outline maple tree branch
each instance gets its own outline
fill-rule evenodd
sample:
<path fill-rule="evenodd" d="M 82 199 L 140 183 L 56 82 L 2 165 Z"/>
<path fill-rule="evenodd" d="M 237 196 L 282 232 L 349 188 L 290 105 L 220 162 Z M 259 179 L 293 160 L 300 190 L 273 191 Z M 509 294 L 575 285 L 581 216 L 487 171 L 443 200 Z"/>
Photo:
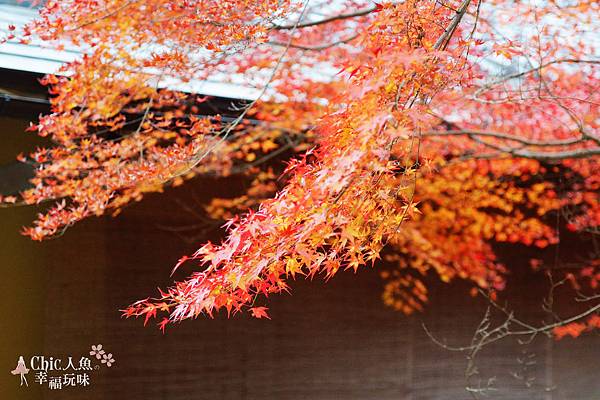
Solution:
<path fill-rule="evenodd" d="M 515 318 L 514 313 L 509 311 L 490 300 L 494 307 L 505 313 L 507 317 L 504 322 L 485 334 L 481 341 L 475 345 L 472 344 L 464 346 L 451 346 L 444 342 L 436 338 L 426 326 L 425 324 L 421 324 L 427 335 L 434 343 L 443 348 L 450 351 L 459 352 L 474 350 L 495 342 L 510 336 L 535 336 L 539 334 L 547 334 L 556 328 L 561 327 L 580 320 L 600 310 L 600 303 L 590 308 L 583 312 L 568 318 L 549 324 L 538 327 L 533 326 Z M 510 325 L 513 323 L 524 328 L 520 330 L 510 330 Z"/>
<path fill-rule="evenodd" d="M 600 147 L 575 149 L 560 151 L 535 151 L 524 149 L 507 147 L 493 144 L 481 139 L 476 136 L 469 136 L 476 142 L 485 146 L 496 150 L 501 153 L 508 154 L 515 157 L 547 161 L 558 161 L 568 159 L 580 159 L 592 157 L 600 154 Z M 490 157 L 486 155 L 486 158 L 497 158 L 495 157 Z M 480 158 L 476 156 L 475 158 Z"/>
<path fill-rule="evenodd" d="M 556 161 L 568 159 L 578 159 L 587 158 L 600 155 L 600 146 L 599 148 L 579 149 L 556 152 L 540 152 L 525 150 L 512 150 L 507 152 L 516 157 L 534 159 L 539 160 L 552 161 L 552 160 Z"/>
<path fill-rule="evenodd" d="M 598 143 L 597 139 L 583 132 L 581 137 L 576 138 L 549 140 L 542 141 L 525 138 L 500 132 L 464 129 L 455 129 L 444 131 L 429 131 L 421 134 L 426 137 L 459 136 L 466 136 L 479 144 L 497 151 L 497 153 L 473 154 L 466 154 L 461 157 L 461 160 L 472 159 L 492 159 L 501 158 L 507 154 L 515 157 L 533 159 L 544 161 L 558 161 L 566 159 L 579 159 L 592 157 L 600 154 L 600 147 L 570 149 L 561 151 L 547 151 L 518 148 L 496 144 L 482 139 L 484 137 L 489 137 L 518 143 L 524 146 L 538 147 L 541 148 L 547 147 L 568 146 L 587 143 L 591 141 Z M 439 116 L 442 121 L 452 127 L 456 127 L 456 125 Z"/>
<path fill-rule="evenodd" d="M 340 14 L 325 18 L 320 20 L 307 22 L 298 24 L 283 25 L 279 25 L 275 24 L 273 27 L 274 30 L 285 30 L 298 29 L 310 27 L 325 24 L 336 21 L 364 16 L 365 16 L 374 12 L 379 8 L 376 7 L 370 7 L 368 8 L 349 13 Z"/>
<path fill-rule="evenodd" d="M 557 104 L 569 117 L 577 126 L 584 140 L 591 140 L 600 145 L 600 138 L 599 138 L 587 132 L 581 120 L 576 116 L 575 112 L 561 102 L 558 97 L 553 94 L 551 89 L 542 77 L 541 73 L 542 69 L 552 64 L 569 63 L 600 64 L 600 60 L 565 58 L 542 63 L 535 68 L 530 60 L 529 64 L 533 67 L 527 70 L 510 74 L 487 84 L 481 87 L 473 94 L 472 99 L 479 102 L 490 103 L 496 103 L 496 100 L 486 100 L 479 98 L 480 95 L 493 87 L 510 80 L 522 77 L 531 73 L 537 72 L 539 76 L 540 86 L 543 85 L 546 90 L 550 95 L 549 99 Z M 542 99 L 541 92 L 537 97 Z M 506 97 L 502 102 L 510 100 Z M 577 101 L 585 101 L 578 98 Z M 568 157 L 571 158 L 580 158 L 578 157 Z"/>
<path fill-rule="evenodd" d="M 575 300 L 578 302 L 585 302 L 597 299 L 600 299 L 600 294 L 591 295 L 587 295 L 579 294 L 579 295 Z"/>
<path fill-rule="evenodd" d="M 466 390 L 476 399 L 480 398 L 476 394 L 484 394 L 493 389 L 494 378 L 487 379 L 487 384 L 482 387 L 482 378 L 473 381 L 481 376 L 475 363 L 477 356 L 486 346 L 509 337 L 517 337 L 520 344 L 525 345 L 532 343 L 535 338 L 542 334 L 551 338 L 553 333 L 559 338 L 558 329 L 565 328 L 574 323 L 592 315 L 596 315 L 600 308 L 600 302 L 584 311 L 565 319 L 561 318 L 552 311 L 552 302 L 553 290 L 564 283 L 568 278 L 555 282 L 550 278 L 551 287 L 548 299 L 544 299 L 542 308 L 554 318 L 555 322 L 548 323 L 538 326 L 528 323 L 516 317 L 514 312 L 496 301 L 491 294 L 480 289 L 479 293 L 485 297 L 488 302 L 484 315 L 476 328 L 469 344 L 462 346 L 454 346 L 448 345 L 445 339 L 441 340 L 435 337 L 424 323 L 422 326 L 426 334 L 433 343 L 448 351 L 466 353 L 467 364 L 465 370 Z M 496 310 L 505 316 L 495 326 L 492 310 Z"/>
<path fill-rule="evenodd" d="M 474 97 L 477 98 L 480 94 L 489 89 L 501 83 L 527 75 L 531 73 L 538 72 L 544 68 L 553 64 L 570 63 L 600 64 L 600 60 L 577 59 L 571 58 L 564 58 L 550 61 L 524 71 L 518 72 L 504 76 L 479 88 L 474 94 Z"/>
<path fill-rule="evenodd" d="M 422 135 L 427 137 L 456 136 L 469 136 L 467 137 L 478 136 L 491 137 L 515 142 L 529 146 L 544 147 L 573 145 L 584 142 L 588 138 L 574 138 L 559 140 L 538 141 L 498 132 L 489 131 L 467 130 L 450 130 L 446 131 L 428 131 L 423 133 Z"/>
<path fill-rule="evenodd" d="M 107 10 L 107 13 L 92 20 L 82 23 L 75 27 L 68 30 L 69 31 L 77 31 L 90 25 L 92 25 L 103 20 L 111 17 L 133 4 L 139 2 L 139 0 L 128 0 L 114 10 L 110 11 Z"/>
<path fill-rule="evenodd" d="M 256 99 L 246 106 L 240 114 L 227 127 L 222 133 L 222 137 L 212 146 L 201 154 L 195 156 L 190 166 L 176 176 L 169 178 L 171 179 L 184 174 L 197 167 L 205 157 L 209 154 L 218 146 L 224 142 L 232 131 L 244 118 L 249 111 L 264 95 L 273 81 L 283 62 L 284 58 L 288 52 L 292 41 L 292 35 L 290 35 L 286 46 L 280 55 L 274 67 L 268 80 L 263 87 Z M 307 0 L 303 7 L 301 12 L 292 30 L 292 34 L 296 30 L 306 11 L 310 0 Z"/>
<path fill-rule="evenodd" d="M 455 11 L 455 15 L 432 47 L 436 50 L 445 50 L 467 10 L 472 0 L 463 0 L 459 8 Z M 398 109 L 402 89 L 403 89 L 407 82 L 411 81 L 417 76 L 416 72 L 411 73 L 409 77 L 403 80 L 398 86 L 394 102 L 393 109 Z M 420 90 L 418 89 L 412 96 L 411 94 L 404 104 L 405 107 L 411 108 L 412 106 L 419 96 Z M 437 56 L 432 59 L 436 60 Z"/>
<path fill-rule="evenodd" d="M 463 0 L 459 8 L 455 11 L 456 15 L 455 15 L 450 23 L 443 33 L 436 42 L 433 47 L 436 49 L 445 49 L 454 33 L 459 24 L 466 12 L 472 0 Z"/>
<path fill-rule="evenodd" d="M 301 50 L 312 51 L 320 51 L 325 50 L 338 45 L 347 43 L 357 38 L 359 34 L 353 34 L 355 35 L 329 43 L 321 45 L 313 46 L 302 45 L 290 43 L 289 47 Z M 281 42 L 271 41 L 266 43 L 275 46 L 285 47 L 288 44 Z"/>

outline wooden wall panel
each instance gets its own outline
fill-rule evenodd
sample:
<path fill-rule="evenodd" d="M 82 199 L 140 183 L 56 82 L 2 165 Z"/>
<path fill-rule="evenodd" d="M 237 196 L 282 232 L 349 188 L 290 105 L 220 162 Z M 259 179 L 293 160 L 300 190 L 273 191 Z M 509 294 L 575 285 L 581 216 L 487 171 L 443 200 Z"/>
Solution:
<path fill-rule="evenodd" d="M 114 354 L 117 362 L 111 369 L 94 373 L 92 385 L 87 389 L 64 390 L 60 393 L 37 390 L 37 398 L 80 399 L 84 391 L 86 399 L 312 399 L 377 399 L 446 400 L 469 399 L 464 380 L 465 356 L 438 348 L 424 333 L 422 322 L 440 338 L 455 344 L 467 344 L 484 309 L 481 299 L 468 298 L 466 285 L 434 285 L 431 305 L 424 314 L 406 317 L 383 307 L 380 299 L 381 283 L 376 269 L 366 268 L 356 274 L 343 272 L 329 282 L 299 280 L 292 283 L 292 295 L 275 296 L 265 301 L 273 320 L 257 320 L 241 315 L 228 320 L 222 316 L 185 322 L 162 335 L 155 327 L 143 328 L 140 320 L 123 320 L 118 310 L 132 301 L 152 293 L 156 286 L 169 284 L 169 268 L 180 254 L 189 253 L 194 247 L 157 228 L 156 224 L 174 220 L 168 195 L 151 197 L 148 202 L 134 206 L 117 219 L 92 219 L 71 230 L 61 239 L 43 244 L 31 243 L 11 250 L 13 258 L 24 257 L 30 248 L 43 249 L 46 258 L 33 260 L 28 267 L 43 275 L 47 289 L 45 301 L 23 306 L 32 309 L 45 309 L 42 353 L 63 355 L 85 351 L 91 344 L 101 343 Z M 561 399 L 594 400 L 600 398 L 600 387 L 594 366 L 600 355 L 597 336 L 555 343 L 543 338 L 528 346 L 521 346 L 512 338 L 485 349 L 478 363 L 483 378 L 496 377 L 498 390 L 486 398 L 514 400 Z M 543 293 L 531 282 L 521 282 L 528 285 L 528 298 L 513 297 L 514 306 L 535 320 L 540 304 L 531 301 L 533 291 Z M 535 354 L 536 363 L 524 375 L 518 360 L 527 354 Z M 535 378 L 529 387 L 515 373 Z M 555 381 L 548 381 L 549 370 Z"/>

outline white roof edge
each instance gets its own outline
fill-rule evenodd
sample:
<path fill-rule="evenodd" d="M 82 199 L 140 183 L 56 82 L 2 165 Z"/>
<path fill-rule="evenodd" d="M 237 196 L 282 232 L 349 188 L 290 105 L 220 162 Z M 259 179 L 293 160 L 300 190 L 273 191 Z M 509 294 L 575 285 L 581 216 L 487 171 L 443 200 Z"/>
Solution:
<path fill-rule="evenodd" d="M 43 47 L 37 44 L 24 44 L 12 40 L 0 45 L 0 68 L 5 69 L 44 74 L 52 74 L 57 72 L 63 63 L 75 60 L 82 53 L 72 50 L 60 51 Z M 216 81 L 194 81 L 183 83 L 174 79 L 164 79 L 158 87 L 210 96 L 230 98 L 244 100 L 255 100 L 260 96 L 261 90 L 248 85 Z M 8 35 L 8 24 L 15 24 L 18 28 L 37 16 L 36 10 L 23 7 L 7 5 L 0 5 L 0 36 Z"/>

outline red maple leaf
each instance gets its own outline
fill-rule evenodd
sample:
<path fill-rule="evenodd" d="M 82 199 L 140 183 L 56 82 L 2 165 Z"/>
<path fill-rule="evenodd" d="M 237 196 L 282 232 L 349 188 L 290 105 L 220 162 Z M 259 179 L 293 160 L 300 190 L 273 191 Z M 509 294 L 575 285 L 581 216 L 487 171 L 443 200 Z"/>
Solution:
<path fill-rule="evenodd" d="M 166 326 L 168 324 L 169 320 L 169 319 L 165 317 L 157 324 L 164 335 Z"/>
<path fill-rule="evenodd" d="M 264 318 L 271 319 L 267 313 L 268 308 L 266 307 L 253 307 L 248 310 L 250 311 L 252 316 L 259 319 Z"/>

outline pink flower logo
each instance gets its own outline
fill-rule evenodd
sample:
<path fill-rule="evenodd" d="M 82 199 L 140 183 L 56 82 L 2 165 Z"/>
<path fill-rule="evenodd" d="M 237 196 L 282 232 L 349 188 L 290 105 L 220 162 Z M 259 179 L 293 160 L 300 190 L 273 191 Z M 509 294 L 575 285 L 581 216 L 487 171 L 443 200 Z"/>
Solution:
<path fill-rule="evenodd" d="M 92 349 L 89 354 L 92 356 L 96 356 L 97 359 L 101 359 L 105 354 L 105 350 L 102 349 L 102 344 L 97 344 L 99 345 L 92 345 L 91 348 Z"/>
<path fill-rule="evenodd" d="M 107 367 L 111 367 L 112 364 L 115 363 L 115 359 L 113 357 L 112 353 L 107 353 L 109 354 L 104 354 L 102 359 L 101 362 L 106 364 Z"/>

